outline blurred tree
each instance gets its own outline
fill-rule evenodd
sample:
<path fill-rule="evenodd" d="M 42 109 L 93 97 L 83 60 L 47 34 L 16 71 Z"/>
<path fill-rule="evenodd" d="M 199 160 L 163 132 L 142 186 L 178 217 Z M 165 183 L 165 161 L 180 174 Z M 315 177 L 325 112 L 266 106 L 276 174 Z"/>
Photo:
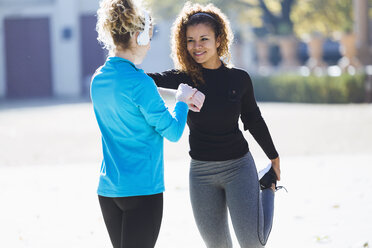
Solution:
<path fill-rule="evenodd" d="M 263 12 L 262 14 L 263 24 L 270 33 L 277 35 L 289 35 L 293 34 L 293 22 L 291 19 L 291 11 L 294 4 L 296 0 L 280 0 L 274 1 L 270 0 L 268 1 L 262 0 L 258 0 L 259 6 Z"/>
<path fill-rule="evenodd" d="M 255 28 L 256 35 L 262 36 L 268 33 L 276 35 L 289 35 L 294 33 L 298 35 L 317 31 L 327 35 L 335 31 L 351 31 L 353 27 L 353 19 L 352 0 L 302 0 L 300 1 L 292 0 L 200 0 L 195 0 L 191 2 L 205 4 L 212 3 L 220 8 L 231 17 L 233 14 L 235 19 L 244 25 L 248 23 Z M 160 19 L 173 19 L 180 11 L 186 0 L 177 1 L 169 0 L 147 0 L 156 17 Z M 371 7 L 372 5 L 372 0 L 369 0 Z M 372 17 L 372 7 L 370 11 Z"/>
<path fill-rule="evenodd" d="M 291 19 L 291 11 L 296 0 L 229 0 L 231 1 L 223 0 L 195 0 L 194 3 L 201 3 L 203 4 L 212 3 L 222 9 L 226 14 L 235 16 L 240 23 L 245 23 L 249 22 L 252 26 L 261 28 L 262 35 L 263 34 L 268 32 L 279 35 L 293 34 L 293 23 Z M 148 0 L 148 2 L 155 14 L 157 18 L 165 19 L 174 18 L 181 9 L 186 1 L 158 0 Z"/>
<path fill-rule="evenodd" d="M 354 24 L 353 19 L 353 11 L 352 0 L 302 0 L 301 4 L 297 4 L 293 12 L 293 19 L 296 24 L 295 27 L 295 31 L 298 35 L 307 34 L 315 32 L 319 32 L 327 36 L 330 35 L 333 31 L 351 32 Z"/>
<path fill-rule="evenodd" d="M 187 0 L 176 1 L 170 0 L 147 0 L 146 2 L 150 5 L 151 9 L 154 13 L 156 18 L 163 19 L 173 19 L 181 10 L 184 5 L 187 1 Z M 199 3 L 202 4 L 213 3 L 223 9 L 223 5 L 225 2 L 225 4 L 229 2 L 230 1 L 216 0 L 212 1 L 208 0 L 196 0 L 191 2 L 195 3 Z"/>

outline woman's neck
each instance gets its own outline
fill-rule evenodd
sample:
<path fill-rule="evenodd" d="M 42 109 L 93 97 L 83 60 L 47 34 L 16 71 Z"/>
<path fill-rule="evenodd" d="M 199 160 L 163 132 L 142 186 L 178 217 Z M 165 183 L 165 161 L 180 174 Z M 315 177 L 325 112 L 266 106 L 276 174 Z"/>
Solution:
<path fill-rule="evenodd" d="M 123 58 L 127 60 L 128 60 L 134 64 L 136 61 L 136 57 L 130 49 L 125 49 L 127 50 L 115 50 L 113 53 L 114 56 L 117 57 Z"/>
<path fill-rule="evenodd" d="M 202 67 L 206 69 L 218 69 L 221 65 L 222 63 L 220 59 L 218 57 L 216 60 L 210 61 L 207 62 L 202 64 Z"/>

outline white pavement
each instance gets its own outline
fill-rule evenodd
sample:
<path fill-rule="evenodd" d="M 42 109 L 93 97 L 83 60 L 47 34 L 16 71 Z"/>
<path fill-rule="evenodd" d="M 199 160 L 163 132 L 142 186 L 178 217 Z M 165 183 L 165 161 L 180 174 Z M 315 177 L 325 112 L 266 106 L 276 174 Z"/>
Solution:
<path fill-rule="evenodd" d="M 99 135 L 90 104 L 86 103 L 66 104 L 52 104 L 44 103 L 39 106 L 21 107 L 10 104 L 6 108 L 0 105 L 0 248 L 28 247 L 37 248 L 60 248 L 111 247 L 97 201 L 96 190 L 101 156 Z M 372 105 L 313 105 L 264 103 L 260 105 L 281 157 L 282 171 L 282 184 L 286 186 L 289 192 L 279 191 L 276 196 L 275 222 L 267 247 L 272 248 L 294 247 L 309 248 L 359 248 L 372 246 L 372 179 Z M 165 142 L 165 174 L 166 186 L 163 223 L 157 244 L 158 248 L 205 248 L 193 220 L 188 192 L 188 141 L 187 130 L 179 143 Z M 258 167 L 264 166 L 268 161 L 249 133 L 245 133 Z M 234 248 L 239 246 L 234 236 Z"/>

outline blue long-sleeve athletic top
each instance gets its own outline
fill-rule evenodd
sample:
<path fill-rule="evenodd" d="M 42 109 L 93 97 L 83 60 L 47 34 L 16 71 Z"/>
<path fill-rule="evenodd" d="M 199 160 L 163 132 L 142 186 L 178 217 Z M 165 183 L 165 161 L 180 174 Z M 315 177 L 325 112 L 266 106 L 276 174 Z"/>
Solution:
<path fill-rule="evenodd" d="M 109 197 L 119 197 L 156 194 L 164 191 L 163 142 L 163 137 L 175 142 L 181 137 L 186 123 L 188 108 L 187 104 L 178 101 L 172 115 L 168 110 L 163 100 L 159 94 L 153 80 L 131 62 L 125 59 L 117 57 L 109 57 L 103 66 L 99 68 L 92 79 L 91 88 L 91 98 L 95 114 L 102 136 L 103 158 L 99 183 L 97 191 L 99 195 Z"/>

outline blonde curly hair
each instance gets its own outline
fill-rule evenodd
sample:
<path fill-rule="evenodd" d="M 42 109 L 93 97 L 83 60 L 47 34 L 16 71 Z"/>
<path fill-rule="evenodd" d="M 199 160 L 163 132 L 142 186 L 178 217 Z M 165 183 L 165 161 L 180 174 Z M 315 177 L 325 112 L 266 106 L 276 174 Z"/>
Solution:
<path fill-rule="evenodd" d="M 141 6 L 138 0 L 135 5 L 134 0 L 101 0 L 99 8 L 97 12 L 97 19 L 96 30 L 98 34 L 97 40 L 103 44 L 104 48 L 112 52 L 118 47 L 125 49 L 129 48 L 129 39 L 136 33 L 144 30 L 145 23 L 144 10 Z"/>
<path fill-rule="evenodd" d="M 187 73 L 196 84 L 197 81 L 204 83 L 204 80 L 202 76 L 202 68 L 200 64 L 196 63 L 187 50 L 187 40 L 186 33 L 187 27 L 199 24 L 206 24 L 213 28 L 215 33 L 216 37 L 220 39 L 220 45 L 217 49 L 217 54 L 226 66 L 231 67 L 230 61 L 231 57 L 230 48 L 234 37 L 230 27 L 230 23 L 227 17 L 223 14 L 221 10 L 212 4 L 205 5 L 205 6 L 198 4 L 193 4 L 190 2 L 186 2 L 182 10 L 173 24 L 172 29 L 172 36 L 171 41 L 172 53 L 171 55 L 176 69 Z M 192 16 L 198 13 L 204 13 L 207 15 L 200 15 L 197 19 Z"/>

